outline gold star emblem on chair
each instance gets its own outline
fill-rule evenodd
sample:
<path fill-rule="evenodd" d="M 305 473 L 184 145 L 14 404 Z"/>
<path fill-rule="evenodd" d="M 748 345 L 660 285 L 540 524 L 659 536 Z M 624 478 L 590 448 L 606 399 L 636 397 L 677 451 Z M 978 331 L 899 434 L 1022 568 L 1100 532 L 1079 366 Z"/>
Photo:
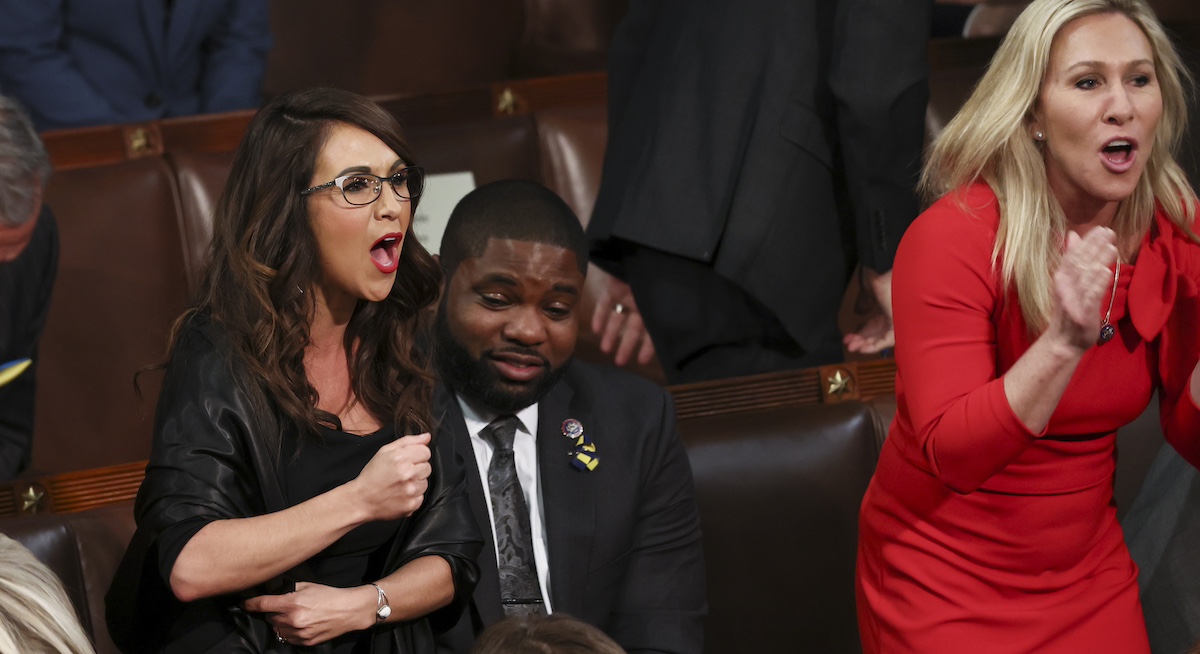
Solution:
<path fill-rule="evenodd" d="M 21 512 L 26 513 L 35 514 L 42 508 L 42 502 L 45 495 L 45 491 L 39 484 L 31 484 L 19 495 L 22 502 Z"/>
<path fill-rule="evenodd" d="M 823 400 L 828 403 L 835 403 L 850 399 L 858 399 L 858 394 L 854 375 L 848 367 L 840 365 L 821 367 L 820 372 L 820 377 L 822 384 Z"/>

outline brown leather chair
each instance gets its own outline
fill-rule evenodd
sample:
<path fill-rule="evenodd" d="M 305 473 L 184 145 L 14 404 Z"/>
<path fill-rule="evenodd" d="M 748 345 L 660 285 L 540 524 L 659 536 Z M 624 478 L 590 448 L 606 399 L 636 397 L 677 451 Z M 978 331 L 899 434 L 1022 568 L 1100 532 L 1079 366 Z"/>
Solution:
<path fill-rule="evenodd" d="M 143 376 L 143 400 L 134 392 L 134 374 L 141 368 L 163 360 L 168 330 L 188 299 L 187 275 L 181 252 L 178 194 L 172 172 L 161 157 L 147 157 L 110 165 L 59 172 L 52 176 L 45 199 L 57 216 L 61 242 L 60 265 L 40 351 L 37 409 L 32 468 L 40 472 L 59 472 L 148 459 L 154 399 L 159 389 L 155 374 Z"/>
<path fill-rule="evenodd" d="M 180 211 L 179 218 L 182 237 L 182 251 L 190 288 L 193 292 L 197 290 L 207 257 L 212 234 L 213 213 L 229 174 L 233 159 L 233 152 L 219 153 L 198 153 L 181 151 L 168 153 L 166 159 L 175 176 L 179 192 Z"/>
<path fill-rule="evenodd" d="M 348 5 L 320 0 L 272 0 L 271 21 L 274 43 L 268 58 L 264 84 L 268 97 L 316 86 L 335 86 L 367 95 L 426 92 L 486 83 L 509 77 L 513 47 L 522 34 L 525 18 L 522 0 L 454 0 L 438 2 L 396 2 L 385 0 L 369 0 Z"/>
<path fill-rule="evenodd" d="M 790 406 L 748 413 L 738 413 L 682 420 L 679 427 L 692 465 L 700 511 L 708 587 L 709 615 L 706 621 L 706 651 L 718 654 L 737 652 L 861 652 L 858 636 L 854 584 L 858 509 L 878 457 L 878 426 L 884 418 L 875 405 L 854 401 L 830 405 Z"/>
<path fill-rule="evenodd" d="M 444 125 L 420 126 L 407 129 L 405 135 L 417 161 L 431 173 L 472 172 L 477 185 L 504 179 L 521 179 L 538 180 L 540 176 L 538 145 L 534 123 L 529 116 L 510 116 L 467 121 Z"/>
<path fill-rule="evenodd" d="M 117 649 L 109 636 L 104 615 L 104 597 L 135 528 L 131 503 L 123 503 L 80 513 L 41 515 L 0 520 L 0 532 L 20 542 L 60 577 L 87 633 L 92 637 L 98 654 L 118 654 Z"/>
<path fill-rule="evenodd" d="M 517 49 L 513 69 L 514 75 L 518 77 L 545 76 L 581 71 L 604 70 L 613 32 L 628 8 L 628 0 L 525 0 L 526 24 Z"/>
<path fill-rule="evenodd" d="M 419 3 L 372 0 L 357 3 L 350 9 L 320 0 L 274 0 L 270 9 L 274 46 L 269 55 L 264 84 L 268 97 L 315 86 L 336 86 L 367 95 L 432 92 L 517 78 L 604 70 L 613 31 L 627 8 L 627 0 L 459 0 Z"/>

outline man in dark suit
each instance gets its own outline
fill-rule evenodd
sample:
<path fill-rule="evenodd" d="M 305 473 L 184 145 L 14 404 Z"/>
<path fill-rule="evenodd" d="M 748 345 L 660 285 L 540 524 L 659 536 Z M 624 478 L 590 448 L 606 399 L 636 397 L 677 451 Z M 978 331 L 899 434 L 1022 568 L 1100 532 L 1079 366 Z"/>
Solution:
<path fill-rule="evenodd" d="M 609 53 L 609 134 L 600 192 L 588 229 L 594 262 L 628 283 L 670 382 L 674 383 L 816 365 L 841 359 L 842 345 L 835 318 L 854 263 L 863 265 L 866 295 L 877 298 L 879 310 L 863 330 L 845 339 L 850 350 L 877 351 L 891 345 L 890 267 L 900 236 L 919 211 L 914 191 L 919 171 L 927 97 L 930 0 L 755 0 L 735 4 L 714 0 L 632 0 Z M 596 309 L 630 313 L 634 307 L 620 296 L 598 300 Z"/>
<path fill-rule="evenodd" d="M 49 159 L 28 117 L 11 98 L 0 96 L 0 481 L 10 479 L 29 466 L 34 428 L 37 350 L 47 315 L 57 268 L 59 245 L 58 230 L 52 213 L 41 204 L 42 191 L 51 171 Z"/>
<path fill-rule="evenodd" d="M 260 104 L 267 53 L 270 47 L 268 0 L 62 0 L 48 1 L 0 0 L 0 89 L 21 101 L 29 110 L 39 130 L 142 121 L 161 118 L 253 108 Z"/>
<path fill-rule="evenodd" d="M 446 284 L 437 324 L 437 364 L 445 385 L 439 397 L 440 438 L 453 440 L 458 453 L 476 469 L 467 475 L 470 503 L 485 539 L 480 579 L 470 612 L 441 641 L 441 651 L 466 653 L 479 630 L 509 615 L 563 611 L 600 628 L 630 652 L 697 653 L 703 649 L 702 617 L 707 607 L 698 515 L 689 463 L 676 431 L 673 404 L 666 390 L 629 373 L 572 360 L 588 245 L 580 224 L 567 205 L 547 189 L 531 182 L 507 181 L 484 186 L 467 195 L 453 211 L 440 247 Z M 500 461 L 511 461 L 519 486 L 500 474 Z M 504 499 L 514 487 L 516 509 Z M 495 435 L 511 424 L 507 438 Z"/>

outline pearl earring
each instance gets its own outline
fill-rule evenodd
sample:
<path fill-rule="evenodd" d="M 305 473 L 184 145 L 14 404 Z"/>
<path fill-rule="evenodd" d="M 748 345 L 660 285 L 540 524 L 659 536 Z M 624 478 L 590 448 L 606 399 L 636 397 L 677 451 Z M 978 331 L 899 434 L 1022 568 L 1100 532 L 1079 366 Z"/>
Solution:
<path fill-rule="evenodd" d="M 1039 131 L 1036 131 L 1034 135 L 1035 140 L 1040 141 L 1044 140 L 1044 136 L 1043 132 Z"/>

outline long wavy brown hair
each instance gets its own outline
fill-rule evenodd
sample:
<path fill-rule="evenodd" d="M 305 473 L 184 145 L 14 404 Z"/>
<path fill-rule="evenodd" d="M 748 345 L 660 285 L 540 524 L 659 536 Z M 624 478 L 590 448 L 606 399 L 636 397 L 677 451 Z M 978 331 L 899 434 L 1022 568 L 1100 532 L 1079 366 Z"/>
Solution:
<path fill-rule="evenodd" d="M 257 424 L 268 425 L 279 421 L 297 424 L 302 440 L 318 437 L 318 424 L 341 427 L 337 416 L 317 408 L 318 394 L 308 379 L 303 362 L 314 308 L 311 289 L 321 275 L 317 245 L 302 189 L 309 188 L 317 158 L 335 124 L 354 125 L 378 137 L 409 166 L 415 163 L 395 118 L 370 100 L 346 91 L 323 88 L 278 97 L 259 111 L 249 125 L 233 161 L 230 174 L 216 208 L 207 266 L 194 304 L 175 322 L 168 351 L 172 351 L 183 326 L 196 314 L 206 314 L 227 333 L 232 346 L 230 355 L 240 385 L 250 396 Z M 419 334 L 428 328 L 422 310 L 436 300 L 441 279 L 440 269 L 409 229 L 390 296 L 380 302 L 358 301 L 344 336 L 352 387 L 356 399 L 382 423 L 394 422 L 398 435 L 432 430 L 431 405 L 434 383 L 429 356 L 417 347 Z M 255 436 L 278 448 L 278 430 Z"/>

